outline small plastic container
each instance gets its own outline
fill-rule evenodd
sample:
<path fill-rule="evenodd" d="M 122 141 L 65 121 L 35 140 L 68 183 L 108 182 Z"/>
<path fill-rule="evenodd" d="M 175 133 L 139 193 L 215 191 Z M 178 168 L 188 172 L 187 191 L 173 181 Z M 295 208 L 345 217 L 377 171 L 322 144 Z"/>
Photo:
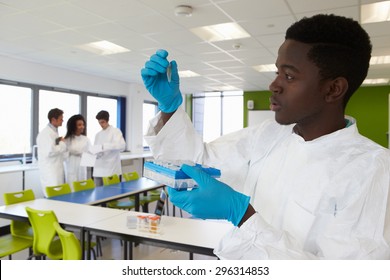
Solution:
<path fill-rule="evenodd" d="M 147 231 L 149 230 L 148 217 L 144 215 L 137 215 L 137 229 L 141 231 Z"/>
<path fill-rule="evenodd" d="M 136 229 L 137 227 L 137 217 L 133 216 L 127 216 L 127 228 L 132 229 Z"/>
<path fill-rule="evenodd" d="M 161 228 L 160 224 L 161 218 L 160 216 L 148 216 L 149 230 L 150 233 L 159 233 L 161 232 Z"/>

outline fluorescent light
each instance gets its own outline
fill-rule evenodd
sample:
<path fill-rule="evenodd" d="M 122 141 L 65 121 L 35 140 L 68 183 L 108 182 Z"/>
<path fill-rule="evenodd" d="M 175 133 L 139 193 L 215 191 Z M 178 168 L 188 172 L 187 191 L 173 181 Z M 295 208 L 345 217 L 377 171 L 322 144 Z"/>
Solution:
<path fill-rule="evenodd" d="M 108 41 L 102 40 L 104 41 L 100 41 L 89 43 L 84 45 L 80 45 L 79 48 L 100 55 L 108 55 L 126 52 L 129 52 L 130 50 L 115 44 Z"/>
<path fill-rule="evenodd" d="M 235 23 L 226 23 L 214 25 L 195 28 L 191 29 L 193 33 L 205 41 L 210 42 L 228 40 L 244 38 L 251 37 L 242 27 Z"/>
<path fill-rule="evenodd" d="M 361 22 L 362 24 L 369 23 L 380 22 L 389 21 L 390 19 L 390 1 L 382 1 L 384 2 L 379 2 L 370 4 L 362 5 L 361 8 Z"/>
<path fill-rule="evenodd" d="M 267 64 L 265 65 L 261 65 L 253 66 L 254 69 L 259 72 L 276 72 L 277 70 L 276 66 L 273 64 Z"/>
<path fill-rule="evenodd" d="M 179 77 L 182 78 L 187 78 L 200 76 L 200 75 L 190 70 L 186 70 L 182 71 L 179 71 Z"/>
<path fill-rule="evenodd" d="M 390 56 L 372 56 L 370 60 L 370 65 L 387 64 L 389 64 L 390 62 Z"/>
<path fill-rule="evenodd" d="M 219 87 L 218 90 L 223 91 L 230 91 L 237 90 L 237 88 L 233 86 L 227 85 L 225 86 Z"/>
<path fill-rule="evenodd" d="M 388 78 L 383 78 L 379 79 L 365 79 L 363 82 L 363 84 L 367 85 L 382 84 L 388 84 L 390 81 L 390 79 Z"/>

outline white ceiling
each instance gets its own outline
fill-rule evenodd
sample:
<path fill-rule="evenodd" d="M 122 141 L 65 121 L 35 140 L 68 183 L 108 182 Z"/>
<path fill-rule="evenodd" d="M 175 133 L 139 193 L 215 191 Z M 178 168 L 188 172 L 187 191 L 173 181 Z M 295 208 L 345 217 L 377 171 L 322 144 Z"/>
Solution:
<path fill-rule="evenodd" d="M 179 70 L 191 70 L 201 75 L 200 77 L 181 79 L 181 88 L 183 93 L 237 89 L 248 91 L 265 90 L 274 77 L 274 73 L 263 74 L 256 71 L 251 67 L 261 64 L 273 64 L 276 59 L 277 49 L 282 42 L 286 28 L 304 16 L 309 16 L 319 13 L 331 13 L 347 16 L 359 20 L 359 5 L 376 2 L 368 0 L 207 0 L 12 0 L 0 0 L 0 55 L 26 60 L 132 83 L 142 83 L 140 71 L 148 57 L 158 49 L 163 48 L 169 51 L 169 58 L 174 59 L 178 62 Z M 188 29 L 221 23 L 236 22 L 250 34 L 251 38 L 210 43 L 202 41 Z M 373 55 L 390 55 L 390 22 L 363 25 L 371 37 L 374 48 Z M 100 56 L 81 50 L 76 46 L 100 40 L 107 40 L 132 50 L 127 53 L 105 56 Z M 390 64 L 371 67 L 368 78 L 390 78 Z M 174 13 L 174 6 L 186 4 L 194 8 L 192 17 L 177 17 Z M 234 49 L 233 44 L 242 44 L 239 50 Z"/>

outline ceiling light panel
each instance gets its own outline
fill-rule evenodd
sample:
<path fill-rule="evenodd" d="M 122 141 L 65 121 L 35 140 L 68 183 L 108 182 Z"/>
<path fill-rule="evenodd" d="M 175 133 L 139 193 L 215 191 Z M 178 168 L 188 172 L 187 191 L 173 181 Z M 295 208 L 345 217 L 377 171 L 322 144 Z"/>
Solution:
<path fill-rule="evenodd" d="M 361 8 L 361 22 L 362 24 L 388 21 L 390 20 L 390 1 L 382 1 L 384 2 L 379 2 L 370 4 L 362 5 Z"/>
<path fill-rule="evenodd" d="M 390 80 L 390 79 L 386 78 L 381 78 L 383 79 L 365 79 L 363 82 L 364 85 L 373 85 L 384 84 L 388 84 Z"/>
<path fill-rule="evenodd" d="M 390 56 L 374 56 L 372 57 L 371 57 L 370 61 L 370 65 L 388 64 L 390 63 Z"/>
<path fill-rule="evenodd" d="M 187 78 L 200 76 L 200 75 L 190 70 L 185 70 L 183 71 L 179 71 L 178 73 L 180 78 Z"/>
<path fill-rule="evenodd" d="M 220 24 L 201 27 L 190 29 L 193 33 L 203 40 L 208 42 L 212 42 L 237 39 L 250 37 L 250 35 L 239 25 L 235 23 L 223 23 L 225 24 Z"/>
<path fill-rule="evenodd" d="M 274 65 L 276 64 L 268 64 L 264 65 L 261 65 L 253 66 L 254 69 L 259 72 L 276 72 L 277 70 L 276 66 Z"/>
<path fill-rule="evenodd" d="M 129 52 L 130 50 L 115 44 L 108 41 L 102 40 L 104 41 L 99 41 L 86 44 L 78 46 L 80 47 L 78 48 L 100 55 L 108 55 Z"/>

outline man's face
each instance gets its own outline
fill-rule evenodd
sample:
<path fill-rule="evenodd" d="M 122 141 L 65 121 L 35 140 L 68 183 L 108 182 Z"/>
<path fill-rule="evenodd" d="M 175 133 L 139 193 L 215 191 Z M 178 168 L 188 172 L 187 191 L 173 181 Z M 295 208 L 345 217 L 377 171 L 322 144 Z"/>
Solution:
<path fill-rule="evenodd" d="M 58 128 L 58 127 L 62 126 L 63 120 L 63 115 L 60 115 L 57 119 L 53 118 L 52 119 L 51 123 L 53 126 Z"/>
<path fill-rule="evenodd" d="M 108 126 L 109 125 L 107 121 L 103 119 L 99 119 L 98 121 L 102 129 L 106 129 Z"/>
<path fill-rule="evenodd" d="M 281 124 L 286 124 L 315 122 L 322 113 L 323 109 L 326 104 L 324 95 L 325 95 L 321 81 L 321 77 L 319 73 L 319 69 L 313 62 L 308 60 L 307 54 L 311 46 L 294 40 L 286 40 L 279 49 L 278 56 L 276 62 L 277 70 L 276 77 L 269 87 L 270 91 L 272 92 L 270 109 L 275 112 L 275 120 Z"/>

